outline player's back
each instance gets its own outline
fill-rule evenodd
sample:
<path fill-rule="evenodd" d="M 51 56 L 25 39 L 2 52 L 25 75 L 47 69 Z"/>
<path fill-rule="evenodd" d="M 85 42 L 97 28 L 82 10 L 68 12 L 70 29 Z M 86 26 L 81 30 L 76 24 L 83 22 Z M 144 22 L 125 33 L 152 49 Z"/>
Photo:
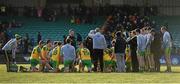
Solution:
<path fill-rule="evenodd" d="M 43 48 L 41 50 L 42 55 L 42 59 L 46 59 L 48 54 L 50 50 L 51 49 L 46 46 L 48 45 L 43 46 Z"/>
<path fill-rule="evenodd" d="M 104 52 L 103 60 L 104 59 L 106 61 L 110 61 L 111 60 L 110 53 L 109 49 L 106 49 Z"/>
<path fill-rule="evenodd" d="M 51 59 L 54 60 L 60 61 L 60 46 L 55 47 L 52 51 L 52 55 Z"/>
<path fill-rule="evenodd" d="M 39 59 L 39 55 L 41 51 L 42 50 L 38 47 L 40 46 L 35 46 L 37 47 L 34 47 L 32 52 L 31 55 L 31 59 Z"/>
<path fill-rule="evenodd" d="M 85 48 L 81 48 L 80 52 L 81 54 L 81 59 L 84 60 L 90 60 L 91 58 L 90 57 L 90 53 L 89 49 Z"/>
<path fill-rule="evenodd" d="M 64 57 L 64 60 L 71 60 L 75 59 L 76 55 L 75 54 L 75 49 L 72 45 L 68 44 L 64 45 L 63 45 L 61 49 L 61 53 Z"/>

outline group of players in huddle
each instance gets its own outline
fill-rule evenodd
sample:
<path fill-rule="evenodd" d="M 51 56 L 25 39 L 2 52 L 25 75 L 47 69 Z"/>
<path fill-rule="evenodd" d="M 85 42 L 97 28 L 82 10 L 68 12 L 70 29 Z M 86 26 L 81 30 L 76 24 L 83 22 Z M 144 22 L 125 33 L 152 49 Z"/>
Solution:
<path fill-rule="evenodd" d="M 77 67 L 80 72 L 84 72 L 85 67 L 88 67 L 86 71 L 91 72 L 93 71 L 93 59 L 91 59 L 91 54 L 89 49 L 85 46 L 84 42 L 78 42 L 78 47 L 76 50 L 75 47 L 71 45 L 72 40 L 70 39 L 66 39 L 66 44 L 61 45 L 63 44 L 61 42 L 57 41 L 53 43 L 53 49 L 52 47 L 52 43 L 49 39 L 44 46 L 42 41 L 40 41 L 38 45 L 34 48 L 31 54 L 30 62 L 31 66 L 31 71 L 33 72 L 40 71 L 44 71 L 44 70 L 52 72 L 72 72 L 77 71 Z M 118 67 L 123 67 L 123 68 L 126 72 L 131 71 L 132 59 L 131 47 L 135 45 L 129 45 L 128 41 L 133 40 L 131 39 L 137 38 L 136 42 L 134 42 L 138 45 L 136 46 L 137 50 L 135 50 L 137 57 L 139 71 L 147 71 L 145 70 L 154 71 L 155 69 L 155 59 L 159 62 L 159 58 L 154 58 L 157 57 L 152 53 L 151 44 L 154 39 L 154 35 L 155 31 L 152 28 L 148 27 L 144 27 L 146 28 L 138 29 L 134 30 L 129 33 L 129 37 L 125 39 L 126 38 L 122 38 L 127 41 L 126 42 L 125 52 L 123 53 L 125 57 L 120 61 L 124 61 L 126 62 L 122 64 L 124 65 L 118 66 L 118 65 L 116 57 L 115 48 L 117 43 L 116 42 L 117 38 L 115 37 L 112 41 L 111 43 L 112 47 L 104 49 L 103 59 L 104 65 L 103 71 L 106 72 L 110 72 L 117 71 Z M 167 66 L 167 72 L 171 72 L 171 62 L 170 58 L 172 43 L 170 35 L 166 28 L 167 27 L 163 27 L 162 26 L 161 31 L 163 35 L 162 42 L 162 49 L 164 52 L 166 62 Z M 64 67 L 59 68 L 62 63 Z M 39 68 L 37 68 L 38 63 L 39 64 Z"/>
<path fill-rule="evenodd" d="M 83 72 L 87 71 L 88 72 L 92 72 L 92 62 L 89 49 L 87 49 L 83 42 L 79 42 L 78 45 L 78 47 L 75 52 L 75 48 L 71 45 L 71 41 L 72 40 L 68 39 L 66 40 L 67 44 L 63 45 L 62 44 L 60 41 L 55 41 L 52 46 L 52 42 L 49 40 L 48 39 L 45 45 L 43 45 L 43 41 L 40 41 L 38 45 L 37 46 L 33 48 L 30 59 L 30 65 L 31 63 L 30 71 L 33 72 L 45 71 L 45 70 L 49 72 L 77 72 L 75 71 Z M 104 70 L 107 72 L 111 72 L 116 70 L 116 60 L 114 50 L 115 41 L 112 41 L 112 46 L 111 48 L 107 48 L 104 52 L 104 57 L 103 55 L 104 63 Z M 130 67 L 130 62 L 129 49 L 127 46 L 126 51 L 126 55 L 127 69 L 131 68 Z M 72 57 L 72 59 L 62 55 L 64 55 L 64 53 L 69 53 L 74 54 L 75 57 Z M 67 46 L 65 45 L 69 45 L 69 52 L 67 51 L 63 52 L 63 47 Z M 65 67 L 60 67 L 61 64 L 65 65 L 63 66 Z M 74 53 L 70 51 L 73 49 Z M 37 65 L 39 65 L 38 69 L 37 66 Z M 79 68 L 78 70 L 76 69 Z M 53 49 L 52 47 L 53 45 Z"/>

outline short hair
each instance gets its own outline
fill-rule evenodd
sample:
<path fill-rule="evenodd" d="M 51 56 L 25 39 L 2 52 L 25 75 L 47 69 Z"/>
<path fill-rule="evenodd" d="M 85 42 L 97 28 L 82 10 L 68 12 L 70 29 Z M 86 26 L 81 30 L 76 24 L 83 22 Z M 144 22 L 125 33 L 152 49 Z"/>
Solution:
<path fill-rule="evenodd" d="M 57 44 L 58 45 L 60 46 L 62 43 L 63 42 L 58 41 Z"/>
<path fill-rule="evenodd" d="M 116 43 L 114 39 L 112 42 L 113 43 L 111 44 Z"/>
<path fill-rule="evenodd" d="M 140 29 L 136 29 L 136 32 L 139 33 L 140 33 Z"/>
<path fill-rule="evenodd" d="M 162 29 L 167 31 L 167 27 L 165 26 L 160 27 L 162 28 Z"/>
<path fill-rule="evenodd" d="M 115 36 L 120 37 L 122 33 L 120 31 L 115 34 L 117 35 Z"/>
<path fill-rule="evenodd" d="M 153 29 L 152 28 L 151 33 L 156 31 Z"/>
<path fill-rule="evenodd" d="M 71 39 L 67 38 L 69 39 L 66 39 L 66 43 L 71 43 Z"/>
<path fill-rule="evenodd" d="M 39 44 L 43 44 L 43 41 L 41 39 L 38 44 L 41 45 Z"/>
<path fill-rule="evenodd" d="M 147 30 L 148 28 L 149 27 L 144 27 L 140 30 Z"/>
<path fill-rule="evenodd" d="M 99 32 L 100 28 L 97 27 L 95 30 L 95 32 Z"/>
<path fill-rule="evenodd" d="M 135 36 L 136 32 L 134 29 L 132 32 Z"/>
<path fill-rule="evenodd" d="M 152 30 L 152 28 L 150 27 L 148 27 L 147 30 Z"/>
<path fill-rule="evenodd" d="M 56 45 L 58 42 L 56 41 L 52 44 Z"/>
<path fill-rule="evenodd" d="M 46 43 L 46 44 L 51 43 L 51 40 L 47 40 Z"/>
<path fill-rule="evenodd" d="M 146 29 L 146 27 L 143 28 L 139 30 L 141 31 L 139 32 L 143 31 L 143 33 Z"/>
<path fill-rule="evenodd" d="M 86 46 L 86 41 L 82 41 L 77 44 L 79 45 L 83 44 L 83 46 Z"/>
<path fill-rule="evenodd" d="M 78 45 L 80 45 L 84 42 L 78 42 Z"/>

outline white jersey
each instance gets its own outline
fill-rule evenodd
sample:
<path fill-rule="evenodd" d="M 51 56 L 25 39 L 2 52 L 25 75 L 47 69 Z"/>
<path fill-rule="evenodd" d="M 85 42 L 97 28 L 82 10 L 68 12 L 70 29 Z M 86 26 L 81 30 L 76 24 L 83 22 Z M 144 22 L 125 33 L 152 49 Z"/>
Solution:
<path fill-rule="evenodd" d="M 145 35 L 146 37 L 146 48 L 150 48 L 151 43 L 152 39 L 151 34 L 149 33 Z"/>
<path fill-rule="evenodd" d="M 147 36 L 141 34 L 137 35 L 137 49 L 141 51 L 145 51 L 146 45 L 146 37 Z"/>
<path fill-rule="evenodd" d="M 166 31 L 163 35 L 163 47 L 166 48 L 171 48 L 172 46 L 172 40 L 169 32 Z"/>

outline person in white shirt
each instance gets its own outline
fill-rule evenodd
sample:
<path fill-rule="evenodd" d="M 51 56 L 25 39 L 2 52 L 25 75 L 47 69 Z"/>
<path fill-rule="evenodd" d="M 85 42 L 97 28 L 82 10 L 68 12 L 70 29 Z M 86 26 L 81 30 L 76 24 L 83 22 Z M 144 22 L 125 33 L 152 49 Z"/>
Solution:
<path fill-rule="evenodd" d="M 12 53 L 12 60 L 15 65 L 16 63 L 15 59 L 16 55 L 16 52 L 19 41 L 20 43 L 21 36 L 17 34 L 15 34 L 15 38 L 10 39 L 3 47 L 2 49 L 5 53 L 6 63 L 7 67 L 7 71 L 9 71 L 10 62 L 11 58 L 10 60 L 11 57 L 8 55 L 8 51 L 11 51 Z"/>
<path fill-rule="evenodd" d="M 161 31 L 163 34 L 163 42 L 162 46 L 164 53 L 166 62 L 167 68 L 166 72 L 171 72 L 171 54 L 172 44 L 172 40 L 169 32 L 168 32 L 166 27 L 164 26 L 161 27 Z"/>
<path fill-rule="evenodd" d="M 142 28 L 141 30 L 137 29 L 136 31 L 137 39 L 137 56 L 139 64 L 139 69 L 140 71 L 144 71 L 145 69 L 145 51 L 146 43 L 146 39 L 143 34 L 144 30 Z"/>
<path fill-rule="evenodd" d="M 151 30 L 153 30 L 149 27 L 147 27 L 146 30 L 146 36 L 145 34 L 146 38 L 146 50 L 145 54 L 146 56 L 145 55 L 146 63 L 146 69 L 149 71 L 154 71 L 154 58 L 152 54 L 151 53 L 150 49 L 152 40 L 153 40 L 153 38 L 151 34 Z"/>

